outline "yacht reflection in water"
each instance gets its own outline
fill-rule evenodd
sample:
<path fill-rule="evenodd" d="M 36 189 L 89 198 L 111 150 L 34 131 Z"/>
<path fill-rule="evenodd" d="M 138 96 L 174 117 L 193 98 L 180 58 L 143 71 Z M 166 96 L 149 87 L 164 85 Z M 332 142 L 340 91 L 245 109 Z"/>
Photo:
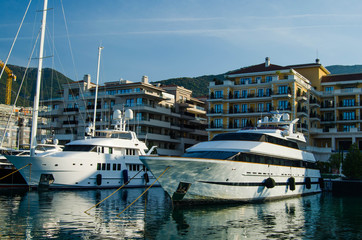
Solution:
<path fill-rule="evenodd" d="M 186 208 L 175 208 L 172 213 L 172 217 L 160 227 L 155 239 L 179 239 L 181 235 L 183 239 L 275 239 L 288 239 L 303 238 L 310 235 L 314 231 L 315 227 L 314 223 L 318 220 L 321 194 L 301 198 L 297 198 L 258 204 L 250 204 L 234 206 L 218 205 L 195 206 Z M 148 225 L 146 221 L 146 230 Z"/>
<path fill-rule="evenodd" d="M 50 191 L 43 192 L 39 191 L 23 192 L 6 191 L 0 190 L 0 219 L 1 223 L 0 232 L 0 239 L 47 239 L 51 238 L 60 239 L 187 239 L 334 239 L 360 239 L 362 232 L 360 225 L 362 214 L 360 210 L 360 198 L 337 198 L 327 194 L 319 194 L 298 198 L 293 198 L 257 204 L 231 205 L 213 205 L 172 208 L 171 201 L 161 188 L 152 188 L 133 205 L 121 214 L 119 219 L 117 215 L 141 195 L 144 190 L 140 188 L 130 189 L 123 189 L 110 197 L 100 205 L 89 210 L 88 215 L 84 212 L 111 194 L 113 190 Z"/>

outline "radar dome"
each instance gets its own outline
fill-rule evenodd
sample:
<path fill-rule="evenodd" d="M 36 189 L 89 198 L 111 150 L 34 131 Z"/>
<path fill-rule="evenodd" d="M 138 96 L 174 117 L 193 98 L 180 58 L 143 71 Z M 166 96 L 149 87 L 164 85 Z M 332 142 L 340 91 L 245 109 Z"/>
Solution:
<path fill-rule="evenodd" d="M 127 109 L 125 112 L 125 118 L 126 120 L 130 120 L 133 119 L 133 111 L 131 109 Z"/>
<path fill-rule="evenodd" d="M 117 109 L 117 110 L 114 111 L 113 116 L 114 119 L 121 119 L 122 117 L 122 112 L 121 111 Z"/>

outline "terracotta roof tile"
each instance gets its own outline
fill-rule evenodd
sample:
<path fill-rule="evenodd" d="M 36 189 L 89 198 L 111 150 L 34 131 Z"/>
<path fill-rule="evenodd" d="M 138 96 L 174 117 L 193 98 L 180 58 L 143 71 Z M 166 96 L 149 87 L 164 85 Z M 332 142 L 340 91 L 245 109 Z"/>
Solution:
<path fill-rule="evenodd" d="M 362 73 L 355 73 L 351 74 L 341 74 L 331 75 L 323 76 L 321 81 L 322 83 L 333 82 L 347 81 L 362 80 Z"/>
<path fill-rule="evenodd" d="M 285 67 L 277 65 L 271 64 L 267 67 L 266 68 L 265 63 L 261 63 L 263 64 L 255 65 L 243 68 L 229 72 L 227 75 L 239 74 L 248 73 L 259 72 L 274 71 L 288 69 L 290 69 L 290 67 Z"/>

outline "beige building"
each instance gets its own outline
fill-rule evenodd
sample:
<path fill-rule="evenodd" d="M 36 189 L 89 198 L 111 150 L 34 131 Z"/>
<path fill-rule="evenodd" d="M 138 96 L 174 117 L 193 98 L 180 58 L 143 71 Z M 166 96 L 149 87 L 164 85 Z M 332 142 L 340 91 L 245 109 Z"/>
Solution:
<path fill-rule="evenodd" d="M 233 131 L 246 127 L 254 127 L 259 119 L 271 115 L 270 111 L 277 111 L 290 114 L 291 118 L 299 118 L 298 130 L 304 133 L 310 145 L 309 149 L 313 151 L 319 160 L 327 161 L 330 151 L 346 150 L 353 143 L 358 143 L 361 149 L 362 144 L 361 131 L 361 106 L 360 102 L 362 81 L 362 74 L 332 75 L 317 59 L 315 63 L 284 66 L 271 64 L 270 59 L 266 58 L 264 63 L 232 71 L 225 76 L 226 80 L 210 82 L 209 89 L 208 110 L 207 115 L 209 120 L 208 133 L 209 139 L 219 133 Z"/>
<path fill-rule="evenodd" d="M 156 145 L 158 148 L 158 153 L 164 155 L 181 155 L 188 147 L 193 145 L 200 141 L 207 140 L 207 134 L 205 130 L 207 123 L 204 106 L 204 102 L 191 97 L 192 91 L 179 86 L 167 86 L 163 87 L 154 85 L 149 83 L 148 79 L 145 75 L 140 82 L 133 82 L 125 80 L 110 82 L 106 82 L 103 86 L 99 86 L 98 95 L 96 117 L 96 129 L 109 129 L 113 127 L 112 124 L 113 112 L 117 109 L 123 110 L 132 109 L 134 114 L 134 118 L 128 122 L 129 129 L 135 131 L 140 139 L 146 142 L 149 147 Z M 90 75 L 85 75 L 84 80 L 63 85 L 63 97 L 58 99 L 51 99 L 43 101 L 44 105 L 48 105 L 48 110 L 40 115 L 50 119 L 47 126 L 42 126 L 47 129 L 53 130 L 57 139 L 63 144 L 72 140 L 84 138 L 86 128 L 93 120 L 95 92 L 96 89 L 95 84 L 91 83 Z"/>

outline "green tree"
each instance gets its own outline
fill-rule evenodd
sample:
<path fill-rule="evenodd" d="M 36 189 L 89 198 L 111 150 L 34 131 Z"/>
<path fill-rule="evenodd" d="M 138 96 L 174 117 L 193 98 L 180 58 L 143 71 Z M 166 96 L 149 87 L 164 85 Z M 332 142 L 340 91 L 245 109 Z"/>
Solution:
<path fill-rule="evenodd" d="M 334 153 L 333 155 L 332 153 L 329 159 L 329 162 L 332 169 L 337 169 L 339 172 L 341 161 L 341 159 L 342 157 L 340 153 Z"/>
<path fill-rule="evenodd" d="M 342 173 L 347 177 L 351 179 L 362 179 L 362 154 L 358 147 L 359 146 L 355 143 L 353 144 L 352 144 L 343 162 L 342 169 L 343 167 L 343 169 Z"/>

